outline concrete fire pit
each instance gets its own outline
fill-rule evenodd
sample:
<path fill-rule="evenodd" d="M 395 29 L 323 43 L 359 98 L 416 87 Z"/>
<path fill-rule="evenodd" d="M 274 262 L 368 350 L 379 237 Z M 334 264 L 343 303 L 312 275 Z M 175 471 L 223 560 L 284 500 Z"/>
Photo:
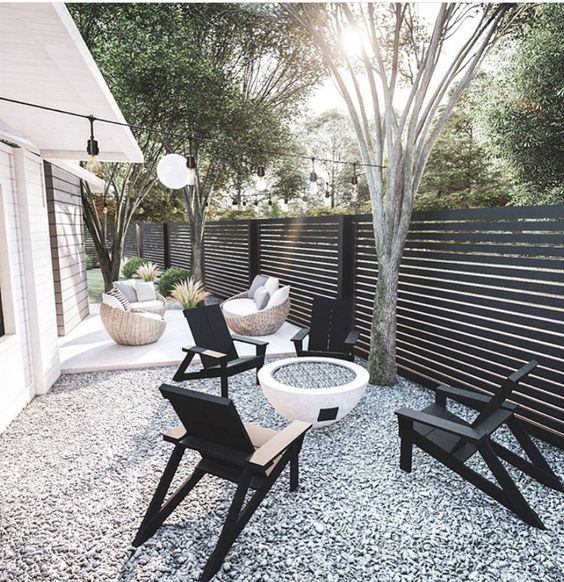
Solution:
<path fill-rule="evenodd" d="M 352 410 L 364 395 L 369 376 L 367 371 L 355 363 L 338 359 L 318 357 L 305 357 L 280 360 L 266 365 L 259 371 L 258 378 L 263 391 L 270 404 L 287 420 L 301 420 L 312 423 L 315 428 L 329 425 L 341 419 Z"/>

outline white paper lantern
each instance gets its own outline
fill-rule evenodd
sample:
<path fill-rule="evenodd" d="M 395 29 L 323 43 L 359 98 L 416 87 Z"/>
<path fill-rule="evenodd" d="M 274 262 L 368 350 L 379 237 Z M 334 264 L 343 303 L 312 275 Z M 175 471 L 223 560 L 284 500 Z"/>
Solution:
<path fill-rule="evenodd" d="M 187 162 L 186 158 L 178 154 L 169 154 L 161 158 L 157 166 L 157 174 L 161 183 L 168 188 L 175 189 L 180 189 L 184 187 L 188 184 L 188 169 L 186 163 Z"/>

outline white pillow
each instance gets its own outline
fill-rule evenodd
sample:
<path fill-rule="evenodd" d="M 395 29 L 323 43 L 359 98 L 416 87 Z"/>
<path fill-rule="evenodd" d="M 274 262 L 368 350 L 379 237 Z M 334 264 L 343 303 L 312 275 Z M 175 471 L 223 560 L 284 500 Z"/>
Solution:
<path fill-rule="evenodd" d="M 137 302 L 137 295 L 135 286 L 135 282 L 131 280 L 126 280 L 124 281 L 117 281 L 113 282 L 113 286 L 121 291 L 126 297 L 129 301 L 131 303 Z"/>
<path fill-rule="evenodd" d="M 110 307 L 124 311 L 125 311 L 125 307 L 124 306 L 117 298 L 117 297 L 103 293 L 102 296 L 102 302 Z"/>
<path fill-rule="evenodd" d="M 281 305 L 288 299 L 290 291 L 290 286 L 288 285 L 276 290 L 272 295 L 268 303 L 266 308 L 269 309 Z"/>
<path fill-rule="evenodd" d="M 258 310 L 263 310 L 267 305 L 270 299 L 270 293 L 266 290 L 264 286 L 260 286 L 256 291 L 253 296 L 254 301 Z"/>
<path fill-rule="evenodd" d="M 267 281 L 263 285 L 266 290 L 270 294 L 271 298 L 275 292 L 279 287 L 279 279 L 274 277 L 268 277 Z"/>
<path fill-rule="evenodd" d="M 137 302 L 152 301 L 157 299 L 156 294 L 154 283 L 150 281 L 149 282 L 141 281 L 135 281 L 135 287 L 137 295 Z"/>

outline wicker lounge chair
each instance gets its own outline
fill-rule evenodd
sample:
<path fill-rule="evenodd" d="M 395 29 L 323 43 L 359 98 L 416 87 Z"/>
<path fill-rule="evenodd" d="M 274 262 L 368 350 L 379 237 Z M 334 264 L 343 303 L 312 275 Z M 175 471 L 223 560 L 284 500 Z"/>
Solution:
<path fill-rule="evenodd" d="M 125 310 L 112 307 L 102 302 L 100 309 L 100 316 L 105 329 L 113 340 L 120 345 L 137 346 L 149 344 L 158 341 L 165 331 L 166 326 L 166 322 L 161 315 L 147 312 L 139 309 L 133 309 Z"/>

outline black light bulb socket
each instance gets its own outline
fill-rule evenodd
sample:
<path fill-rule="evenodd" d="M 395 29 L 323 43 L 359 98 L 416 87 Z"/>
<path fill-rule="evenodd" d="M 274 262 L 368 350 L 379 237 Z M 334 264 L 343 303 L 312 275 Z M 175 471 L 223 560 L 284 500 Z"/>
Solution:
<path fill-rule="evenodd" d="M 235 206 L 237 205 L 237 200 L 235 199 L 232 200 L 232 205 Z"/>
<path fill-rule="evenodd" d="M 259 165 L 257 169 L 257 175 L 259 178 L 263 178 L 265 175 L 265 168 L 263 165 Z"/>
<path fill-rule="evenodd" d="M 310 174 L 310 182 L 317 182 L 317 175 L 313 170 Z"/>
<path fill-rule="evenodd" d="M 268 201 L 268 205 L 271 206 L 272 206 L 273 202 L 272 203 L 272 199 L 269 199 Z"/>
<path fill-rule="evenodd" d="M 99 149 L 97 140 L 92 137 L 88 140 L 87 145 L 87 153 L 91 156 L 95 156 L 99 155 Z"/>
<path fill-rule="evenodd" d="M 193 155 L 189 155 L 187 158 L 186 164 L 187 168 L 192 170 L 196 168 L 196 161 L 194 156 Z"/>
<path fill-rule="evenodd" d="M 351 184 L 354 186 L 358 185 L 358 179 L 356 175 L 353 175 L 351 179 Z"/>

